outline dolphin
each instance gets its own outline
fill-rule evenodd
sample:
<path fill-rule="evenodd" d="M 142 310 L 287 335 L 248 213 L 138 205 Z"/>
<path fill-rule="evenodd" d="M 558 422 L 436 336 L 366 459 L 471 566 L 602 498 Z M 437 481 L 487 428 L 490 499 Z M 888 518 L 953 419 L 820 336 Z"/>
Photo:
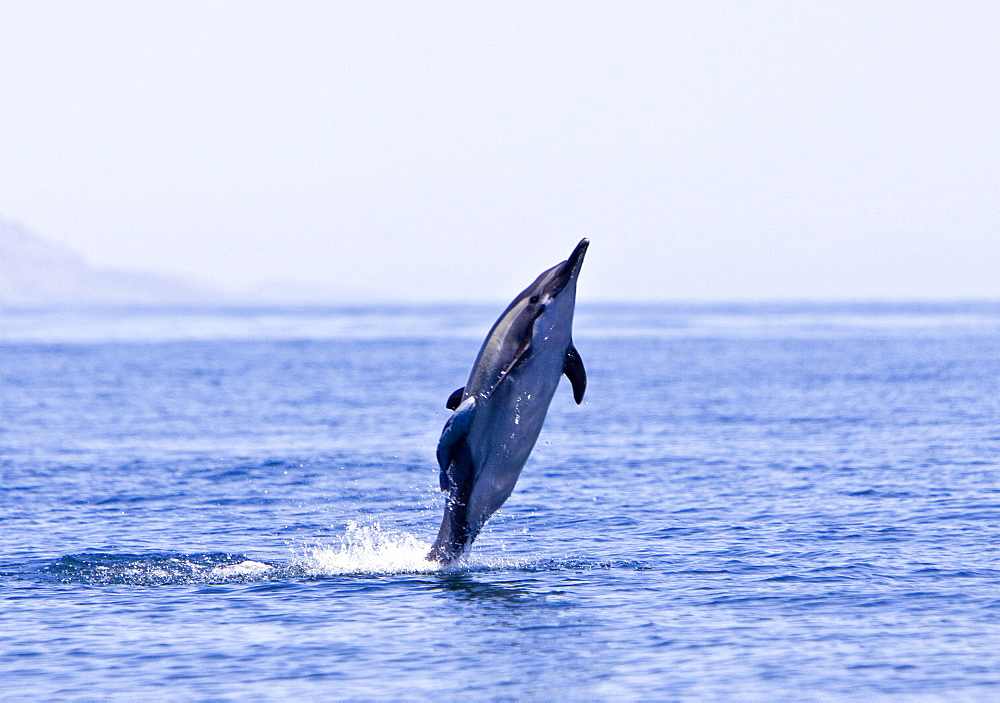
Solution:
<path fill-rule="evenodd" d="M 454 411 L 444 426 L 437 448 L 441 490 L 448 494 L 440 531 L 426 559 L 447 564 L 460 557 L 477 536 L 486 521 L 509 497 L 541 430 L 550 403 L 562 375 L 568 376 L 577 405 L 582 402 L 586 387 L 586 373 L 582 360 L 573 343 L 572 330 L 577 280 L 590 241 L 582 238 L 568 259 L 547 270 L 513 300 L 493 326 L 482 345 L 465 386 L 452 393 L 445 406 Z"/>

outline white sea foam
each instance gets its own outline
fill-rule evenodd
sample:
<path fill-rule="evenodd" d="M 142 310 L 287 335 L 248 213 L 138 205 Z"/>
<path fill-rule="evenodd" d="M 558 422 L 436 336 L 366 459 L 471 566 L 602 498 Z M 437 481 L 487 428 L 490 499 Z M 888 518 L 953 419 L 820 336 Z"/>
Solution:
<path fill-rule="evenodd" d="M 255 577 L 267 575 L 275 570 L 275 567 L 264 563 L 252 560 L 246 560 L 235 564 L 215 567 L 210 570 L 208 575 L 210 579 L 223 579 L 243 577 Z"/>

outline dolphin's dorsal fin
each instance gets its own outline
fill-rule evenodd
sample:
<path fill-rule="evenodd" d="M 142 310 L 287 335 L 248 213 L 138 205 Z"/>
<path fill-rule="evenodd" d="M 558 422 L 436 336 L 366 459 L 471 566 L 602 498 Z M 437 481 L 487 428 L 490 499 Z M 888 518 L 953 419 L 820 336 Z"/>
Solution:
<path fill-rule="evenodd" d="M 476 408 L 476 396 L 470 396 L 459 405 L 454 414 L 449 417 L 438 443 L 436 455 L 440 468 L 440 480 L 441 490 L 449 490 L 451 482 L 448 473 L 448 469 L 456 450 L 468 433 Z"/>
<path fill-rule="evenodd" d="M 447 409 L 454 410 L 460 406 L 465 387 L 461 387 L 454 391 L 449 397 L 446 402 Z"/>
<path fill-rule="evenodd" d="M 573 390 L 574 400 L 578 405 L 582 402 L 586 388 L 587 380 L 586 373 L 582 359 L 573 345 L 571 345 L 568 350 L 564 362 L 563 371 L 571 383 Z"/>

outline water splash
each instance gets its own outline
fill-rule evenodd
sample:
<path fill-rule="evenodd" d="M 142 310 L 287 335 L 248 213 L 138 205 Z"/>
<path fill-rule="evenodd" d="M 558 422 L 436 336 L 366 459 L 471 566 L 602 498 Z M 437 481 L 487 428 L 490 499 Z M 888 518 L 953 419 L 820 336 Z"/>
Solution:
<path fill-rule="evenodd" d="M 315 544 L 299 550 L 292 562 L 291 571 L 313 577 L 353 575 L 378 575 L 432 573 L 513 571 L 536 572 L 567 570 L 581 571 L 600 569 L 633 568 L 640 570 L 648 568 L 643 562 L 624 560 L 601 561 L 582 557 L 540 558 L 536 555 L 514 554 L 472 550 L 451 564 L 445 565 L 425 560 L 431 545 L 411 534 L 384 528 L 379 523 L 363 524 L 350 519 L 337 545 Z"/>
<path fill-rule="evenodd" d="M 325 576 L 351 574 L 378 574 L 427 573 L 441 570 L 441 565 L 425 560 L 430 545 L 419 540 L 414 535 L 383 529 L 378 523 L 364 525 L 349 520 L 345 534 L 340 537 L 340 544 L 335 546 L 319 545 L 310 547 L 296 558 L 295 565 L 311 576 Z"/>

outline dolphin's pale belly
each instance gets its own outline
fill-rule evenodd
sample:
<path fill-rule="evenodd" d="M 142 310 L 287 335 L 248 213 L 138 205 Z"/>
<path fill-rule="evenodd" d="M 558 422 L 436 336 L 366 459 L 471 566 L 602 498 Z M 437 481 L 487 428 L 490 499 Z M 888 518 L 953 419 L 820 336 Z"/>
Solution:
<path fill-rule="evenodd" d="M 562 355 L 551 358 L 538 357 L 527 360 L 478 407 L 477 414 L 469 433 L 469 443 L 475 469 L 475 487 L 469 500 L 469 521 L 474 524 L 489 517 L 509 496 L 539 436 L 551 401 L 560 379 Z"/>

